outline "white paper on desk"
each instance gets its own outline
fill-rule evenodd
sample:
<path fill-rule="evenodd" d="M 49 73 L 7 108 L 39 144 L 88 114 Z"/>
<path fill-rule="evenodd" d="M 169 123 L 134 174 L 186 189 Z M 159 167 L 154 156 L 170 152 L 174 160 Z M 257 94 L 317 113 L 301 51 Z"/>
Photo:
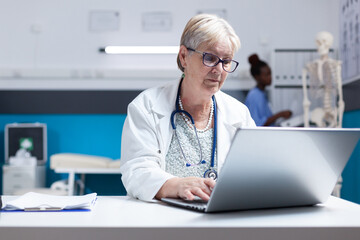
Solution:
<path fill-rule="evenodd" d="M 23 210 L 27 208 L 51 208 L 72 209 L 91 209 L 95 203 L 97 198 L 97 193 L 93 193 L 81 196 L 59 196 L 29 192 L 13 200 L 4 203 L 3 210 Z"/>

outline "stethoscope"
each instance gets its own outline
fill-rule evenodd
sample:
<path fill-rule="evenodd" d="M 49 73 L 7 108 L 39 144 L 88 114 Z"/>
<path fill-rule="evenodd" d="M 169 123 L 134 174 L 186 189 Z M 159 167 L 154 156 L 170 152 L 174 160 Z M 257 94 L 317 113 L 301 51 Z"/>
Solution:
<path fill-rule="evenodd" d="M 180 92 L 182 81 L 184 79 L 181 79 L 178 89 L 177 94 L 175 105 L 175 110 L 172 112 L 170 121 L 177 141 L 184 159 L 185 159 L 187 167 L 200 165 L 201 164 L 205 164 L 206 162 L 207 161 L 203 160 L 202 154 L 202 150 L 200 142 L 195 125 L 195 123 L 191 115 L 186 111 L 179 109 L 179 102 Z M 181 146 L 178 136 L 176 132 L 175 120 L 174 119 L 175 115 L 179 113 L 181 113 L 186 115 L 190 120 L 194 130 L 199 145 L 200 153 L 200 159 L 198 163 L 193 164 L 188 161 Z M 211 178 L 215 180 L 216 180 L 218 175 L 214 168 L 215 162 L 215 153 L 217 137 L 217 114 L 216 101 L 214 96 L 212 96 L 212 98 L 214 113 L 213 111 L 214 117 L 214 127 L 213 140 L 212 151 L 210 168 L 204 172 L 204 178 Z"/>

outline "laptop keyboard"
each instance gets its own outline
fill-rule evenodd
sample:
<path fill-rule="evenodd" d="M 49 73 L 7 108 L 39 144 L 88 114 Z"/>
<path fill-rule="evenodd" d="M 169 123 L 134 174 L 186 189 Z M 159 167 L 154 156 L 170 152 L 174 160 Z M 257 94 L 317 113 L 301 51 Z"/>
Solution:
<path fill-rule="evenodd" d="M 195 210 L 203 212 L 206 210 L 207 206 L 207 202 L 198 198 L 200 199 L 195 199 L 191 201 L 180 199 L 161 199 L 164 201 L 168 203 L 173 205 L 185 207 L 186 208 Z"/>
<path fill-rule="evenodd" d="M 185 201 L 184 200 L 183 205 L 190 209 L 193 209 L 201 211 L 205 211 L 207 206 L 207 202 L 202 201 L 198 201 L 194 200 L 196 201 Z"/>

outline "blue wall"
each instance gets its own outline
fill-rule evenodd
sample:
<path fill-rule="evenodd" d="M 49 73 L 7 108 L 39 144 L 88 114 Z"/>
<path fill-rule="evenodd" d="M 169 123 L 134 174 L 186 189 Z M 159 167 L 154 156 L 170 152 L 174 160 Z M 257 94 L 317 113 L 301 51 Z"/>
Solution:
<path fill-rule="evenodd" d="M 356 147 L 347 165 L 344 170 L 343 175 L 343 186 L 341 196 L 343 198 L 360 204 L 360 175 L 359 177 L 360 171 L 360 141 Z M 343 127 L 348 128 L 360 128 L 360 109 L 355 111 L 350 111 L 345 113 L 344 116 Z"/>
<path fill-rule="evenodd" d="M 7 123 L 19 122 L 38 122 L 47 124 L 48 134 L 48 157 L 55 153 L 69 152 L 74 153 L 81 153 L 109 157 L 115 159 L 120 158 L 121 135 L 123 125 L 126 115 L 122 114 L 55 114 L 36 114 L 32 115 L 14 114 L 8 114 L 4 115 L 0 115 L 0 146 L 4 146 L 4 128 Z M 355 202 L 360 203 L 360 144 L 359 142 L 343 173 L 343 179 L 342 198 Z M 102 195 L 125 195 L 126 192 L 121 183 L 120 175 L 87 175 L 86 180 L 87 192 L 96 192 Z M 360 110 L 345 113 L 344 116 L 343 126 L 347 128 L 354 127 L 360 128 Z M 48 169 L 46 186 L 50 186 L 52 182 L 66 177 L 66 175 L 55 174 L 52 170 Z M 4 161 L 4 147 L 0 147 L 0 159 L 3 164 Z M 49 160 L 47 164 L 49 167 Z"/>
<path fill-rule="evenodd" d="M 31 123 L 38 122 L 47 124 L 48 142 L 48 159 L 47 166 L 49 166 L 49 158 L 52 154 L 68 152 L 73 153 L 79 153 L 109 157 L 113 159 L 120 159 L 121 134 L 123 125 L 126 115 L 120 114 L 4 114 L 0 116 L 0 146 L 4 146 L 4 129 L 6 124 L 15 122 L 22 123 L 26 122 Z M 121 183 L 121 177 L 119 174 L 101 175 L 86 175 L 86 192 L 96 192 L 102 195 L 125 195 L 126 193 Z M 57 174 L 48 168 L 46 184 L 48 187 L 55 181 L 66 177 L 66 174 Z M 0 147 L 0 155 L 1 163 L 4 163 L 4 147 Z"/>

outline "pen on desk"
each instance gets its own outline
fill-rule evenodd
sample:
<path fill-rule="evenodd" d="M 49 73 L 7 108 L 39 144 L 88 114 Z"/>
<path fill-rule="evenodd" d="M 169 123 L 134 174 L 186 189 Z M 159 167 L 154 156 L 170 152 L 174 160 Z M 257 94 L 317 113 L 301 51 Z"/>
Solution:
<path fill-rule="evenodd" d="M 34 207 L 32 208 L 24 208 L 24 211 L 59 211 L 63 210 L 63 208 L 57 207 Z"/>

